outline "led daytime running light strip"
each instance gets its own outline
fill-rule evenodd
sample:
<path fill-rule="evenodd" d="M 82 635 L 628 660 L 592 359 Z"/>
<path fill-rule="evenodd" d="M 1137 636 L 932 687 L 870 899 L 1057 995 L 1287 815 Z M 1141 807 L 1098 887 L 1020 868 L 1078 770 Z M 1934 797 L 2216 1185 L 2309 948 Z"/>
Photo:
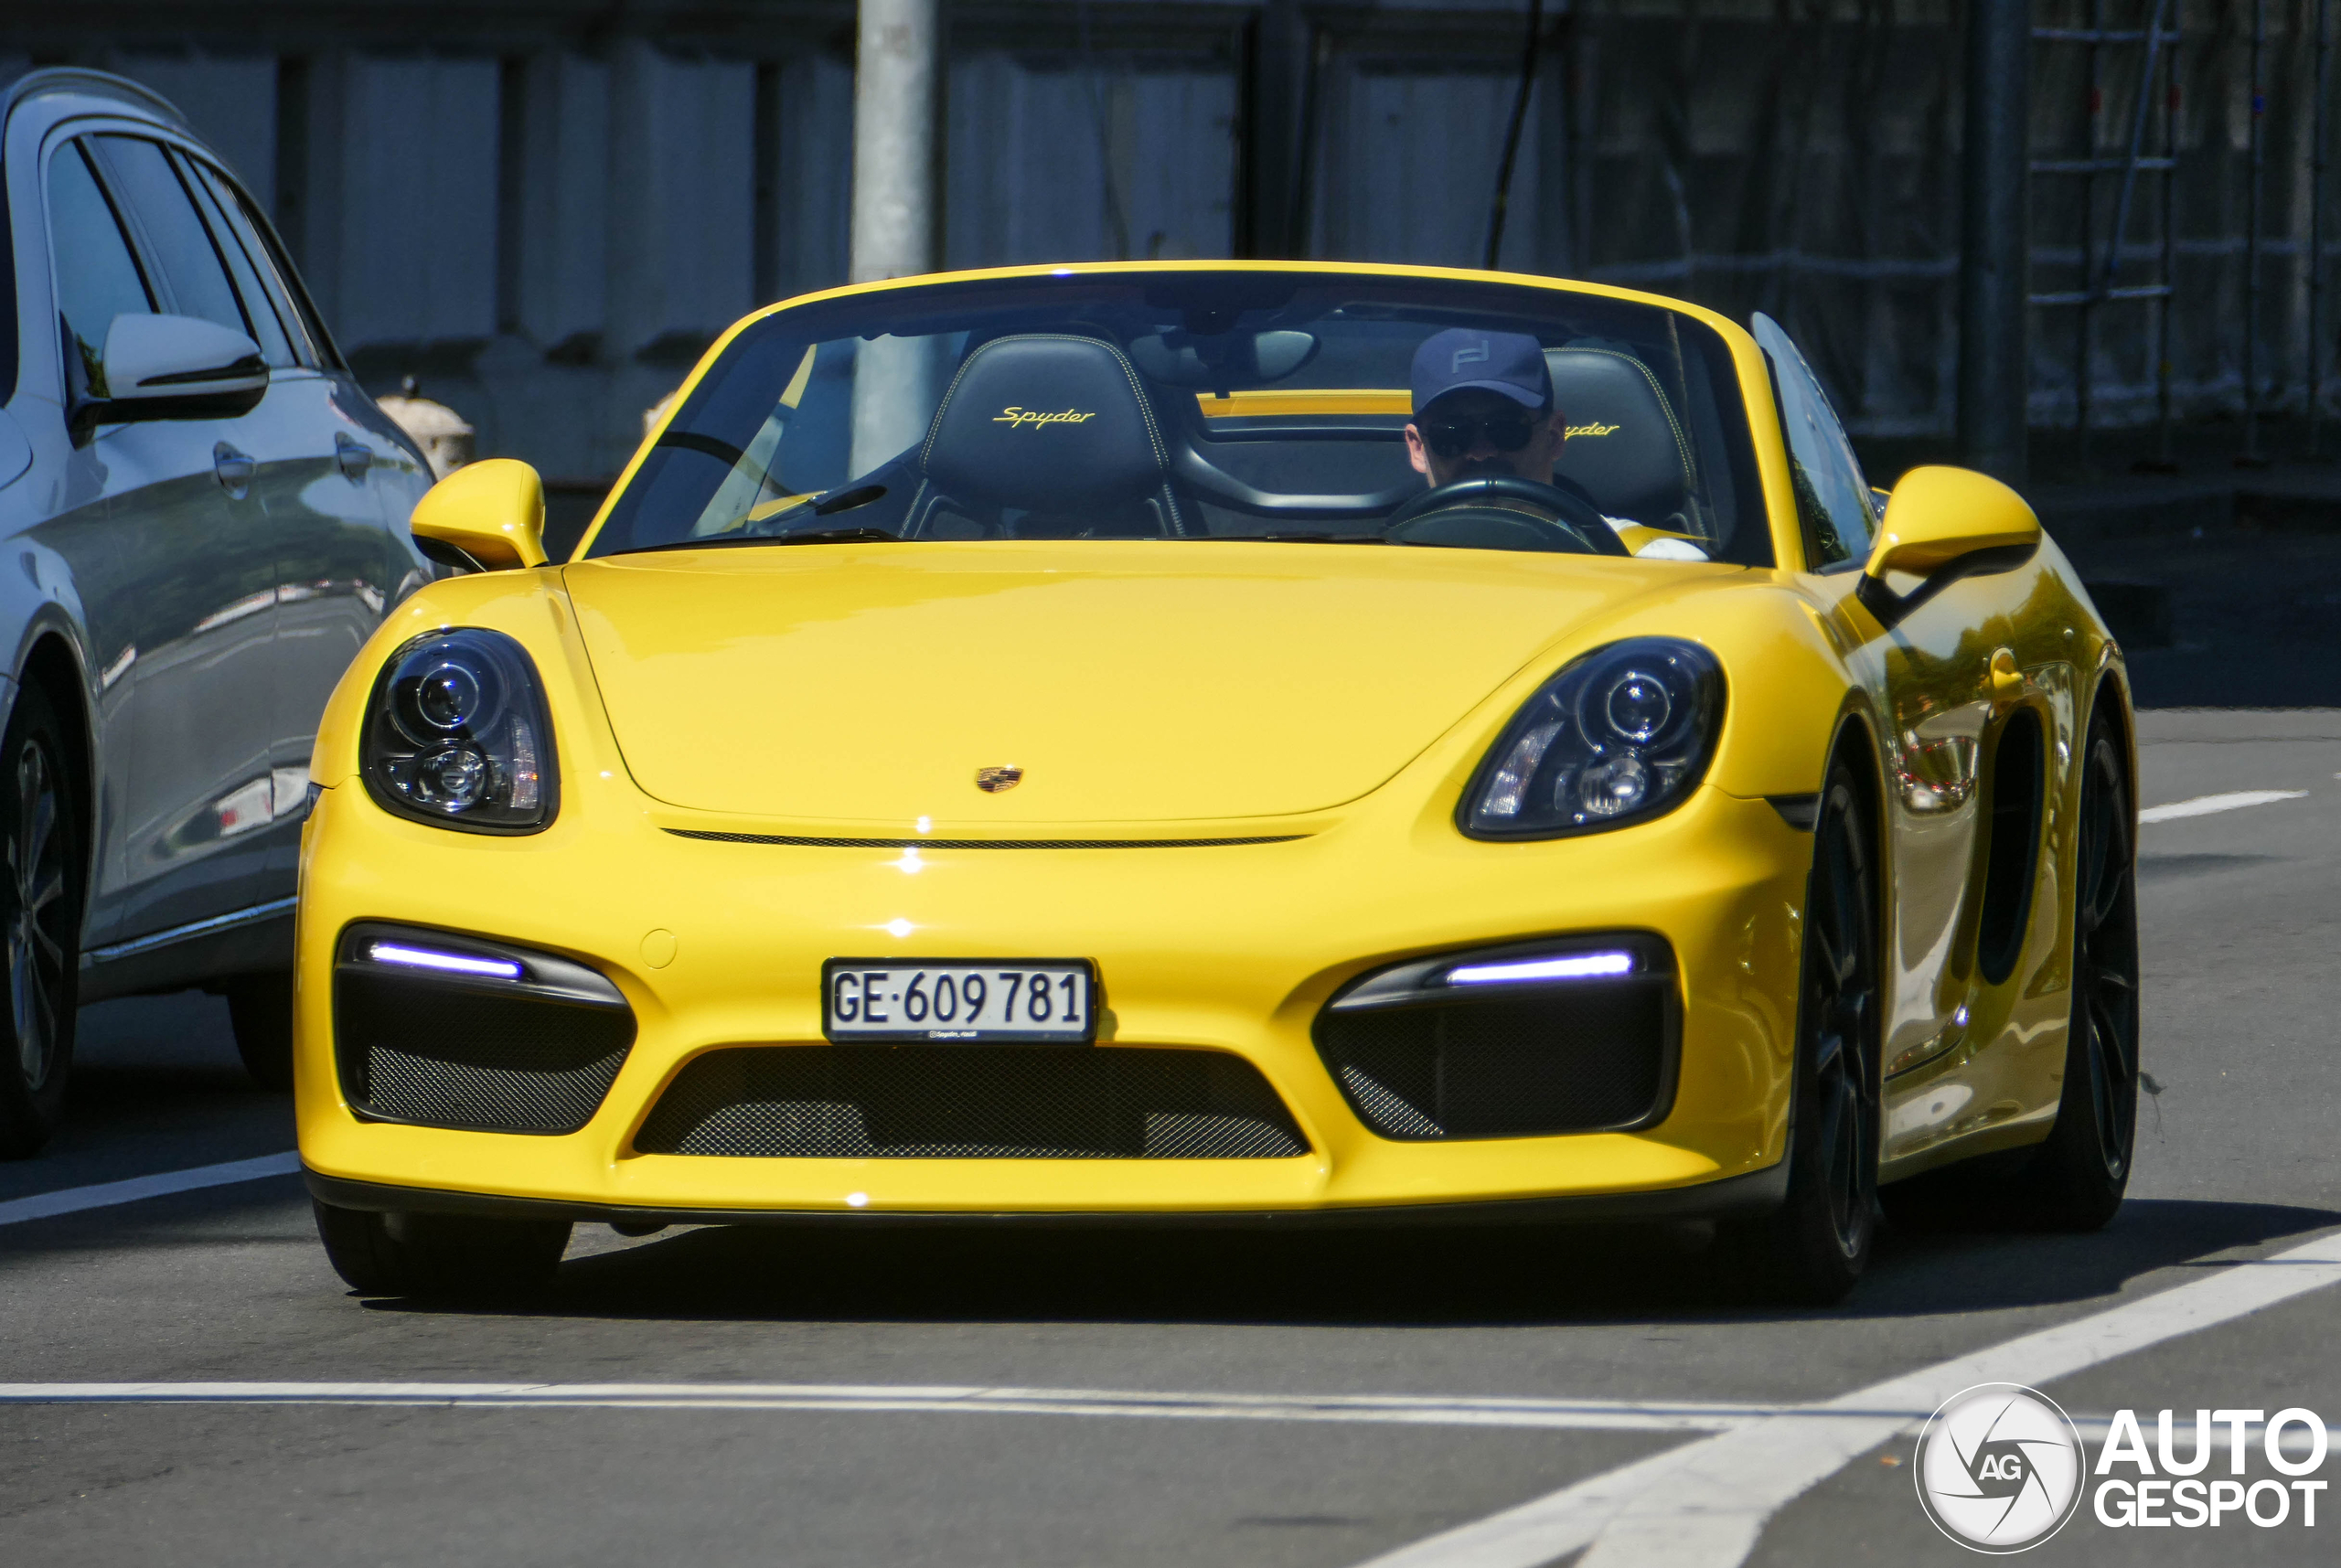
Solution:
<path fill-rule="evenodd" d="M 369 947 L 368 955 L 373 962 L 515 980 L 523 977 L 523 966 L 516 962 L 429 950 L 387 942 L 375 942 Z"/>
<path fill-rule="evenodd" d="M 1619 951 L 1459 966 L 1443 976 L 1447 984 L 1466 986 L 1619 976 L 1630 973 L 1635 965 L 1631 953 Z"/>

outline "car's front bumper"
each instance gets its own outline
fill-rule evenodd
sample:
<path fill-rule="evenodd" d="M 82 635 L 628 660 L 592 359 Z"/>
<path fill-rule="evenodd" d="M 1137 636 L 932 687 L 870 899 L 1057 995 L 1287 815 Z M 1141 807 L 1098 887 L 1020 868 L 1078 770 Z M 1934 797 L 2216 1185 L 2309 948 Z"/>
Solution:
<path fill-rule="evenodd" d="M 319 1195 L 354 1208 L 490 1209 L 644 1223 L 815 1217 L 1385 1217 L 1394 1211 L 1599 1219 L 1701 1213 L 1774 1199 L 1786 1125 L 1798 929 L 1811 842 L 1768 805 L 1704 788 L 1674 814 L 1631 830 L 1543 844 L 1466 842 L 1440 818 L 1396 819 L 1369 804 L 1293 841 L 1214 848 L 925 850 L 782 846 L 684 838 L 621 778 L 573 787 L 553 828 L 529 838 L 486 838 L 395 820 L 375 808 L 356 782 L 323 793 L 304 837 L 296 1078 L 302 1154 Z M 1309 1152 L 1283 1158 L 780 1158 L 644 1154 L 634 1140 L 658 1095 L 691 1059 L 722 1047 L 819 1043 L 822 960 L 870 955 L 1090 956 L 1098 964 L 1113 1045 L 1230 1051 L 1256 1067 L 1290 1112 Z M 1352 1112 L 1312 1042 L 1311 1023 L 1337 988 L 1363 971 L 1418 955 L 1567 933 L 1624 930 L 1653 933 L 1670 944 L 1683 985 L 1679 1069 L 1664 1116 L 1641 1131 L 1403 1142 L 1375 1135 Z M 361 919 L 438 928 L 572 957 L 608 976 L 631 1006 L 638 1031 L 598 1109 L 579 1131 L 555 1136 L 465 1131 L 365 1120 L 346 1099 L 334 1062 L 333 966 L 339 935 Z"/>

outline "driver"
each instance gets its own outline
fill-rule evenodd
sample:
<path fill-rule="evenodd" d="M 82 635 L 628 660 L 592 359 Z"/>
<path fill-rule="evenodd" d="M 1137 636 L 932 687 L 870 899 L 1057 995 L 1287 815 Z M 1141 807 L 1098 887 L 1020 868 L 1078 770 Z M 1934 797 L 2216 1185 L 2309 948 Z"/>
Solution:
<path fill-rule="evenodd" d="M 1411 464 L 1434 488 L 1461 480 L 1510 475 L 1529 479 L 1569 492 L 1598 510 L 1598 503 L 1581 485 L 1554 471 L 1566 439 L 1566 412 L 1555 407 L 1549 369 L 1539 342 L 1528 335 L 1455 327 L 1434 335 L 1418 346 L 1411 370 L 1413 418 L 1404 430 Z M 1661 536 L 1634 552 L 1646 558 L 1706 560 L 1706 553 L 1686 540 Z M 1620 533 L 1635 522 L 1604 516 Z"/>

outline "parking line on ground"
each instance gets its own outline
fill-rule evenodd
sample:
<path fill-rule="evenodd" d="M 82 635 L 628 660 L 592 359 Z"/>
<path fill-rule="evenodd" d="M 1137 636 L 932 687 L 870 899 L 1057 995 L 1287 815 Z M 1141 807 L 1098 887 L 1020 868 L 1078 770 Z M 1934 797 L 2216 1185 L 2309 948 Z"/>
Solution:
<path fill-rule="evenodd" d="M 1915 1427 L 1953 1392 L 1986 1381 L 2043 1386 L 2108 1360 L 2224 1323 L 2341 1281 L 2341 1232 L 2271 1256 L 2237 1263 L 2217 1275 L 1864 1388 L 1827 1402 L 1740 1424 L 1374 1559 L 1361 1568 L 1536 1568 L 1582 1548 L 1577 1568 L 1736 1568 L 1746 1561 L 1773 1514 L 1865 1451 Z"/>
<path fill-rule="evenodd" d="M 2143 825 L 2224 812 L 2246 807 L 2305 797 L 2307 791 L 2259 790 L 2218 794 L 2162 805 L 2143 808 L 2138 813 L 2138 820 Z"/>
<path fill-rule="evenodd" d="M 301 1166 L 297 1152 L 288 1152 L 58 1190 L 0 1202 L 0 1226 L 136 1201 L 152 1198 L 299 1172 Z"/>

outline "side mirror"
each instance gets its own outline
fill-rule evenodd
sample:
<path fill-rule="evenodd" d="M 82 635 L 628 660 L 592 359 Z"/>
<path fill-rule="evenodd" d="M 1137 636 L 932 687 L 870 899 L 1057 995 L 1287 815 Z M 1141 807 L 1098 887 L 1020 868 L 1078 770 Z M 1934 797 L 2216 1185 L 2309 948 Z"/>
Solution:
<path fill-rule="evenodd" d="M 140 313 L 116 315 L 109 326 L 101 357 L 102 398 L 84 417 L 96 423 L 154 418 L 237 417 L 257 405 L 267 390 L 270 374 L 256 343 L 241 332 L 195 317 Z"/>
<path fill-rule="evenodd" d="M 511 459 L 487 459 L 465 464 L 434 485 L 415 507 L 409 527 L 420 548 L 428 558 L 463 570 L 489 571 L 532 568 L 547 562 L 542 542 L 544 502 L 540 477 L 529 464 Z"/>
<path fill-rule="evenodd" d="M 1951 466 L 1926 466 L 1911 470 L 1891 492 L 1876 539 L 1856 594 L 1884 625 L 1892 626 L 1936 592 L 1964 577 L 2015 570 L 2035 555 L 2043 534 L 2033 508 L 2015 490 L 1986 475 Z M 1917 575 L 1922 581 L 1908 594 L 1897 594 L 1883 581 L 1889 571 Z"/>

